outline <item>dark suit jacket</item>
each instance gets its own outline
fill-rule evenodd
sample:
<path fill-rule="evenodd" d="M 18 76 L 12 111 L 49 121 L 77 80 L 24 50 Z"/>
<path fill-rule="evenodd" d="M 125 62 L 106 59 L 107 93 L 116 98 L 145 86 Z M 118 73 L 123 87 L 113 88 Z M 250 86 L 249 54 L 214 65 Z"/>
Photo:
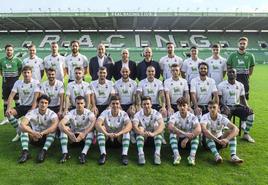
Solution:
<path fill-rule="evenodd" d="M 145 79 L 147 77 L 146 72 L 147 67 L 149 66 L 147 62 L 144 60 L 138 64 L 137 67 L 137 77 L 139 81 Z M 161 71 L 160 66 L 158 62 L 152 60 L 151 62 L 150 60 L 150 65 L 152 65 L 155 69 L 155 78 L 159 79 Z"/>
<path fill-rule="evenodd" d="M 90 58 L 89 67 L 89 72 L 92 78 L 92 81 L 98 79 L 98 73 L 99 67 L 98 58 L 97 56 Z M 106 56 L 103 57 L 105 57 L 104 59 L 103 66 L 107 68 L 107 79 L 110 80 L 111 80 L 112 76 L 113 76 L 113 72 L 114 64 L 111 58 Z"/>
<path fill-rule="evenodd" d="M 122 60 L 118 60 L 120 61 L 115 62 L 114 69 L 114 78 L 115 80 L 119 80 L 121 77 L 121 73 L 120 73 L 122 66 Z M 129 63 L 130 74 L 130 78 L 134 80 L 136 79 L 136 62 L 129 60 L 129 61 L 128 65 Z"/>

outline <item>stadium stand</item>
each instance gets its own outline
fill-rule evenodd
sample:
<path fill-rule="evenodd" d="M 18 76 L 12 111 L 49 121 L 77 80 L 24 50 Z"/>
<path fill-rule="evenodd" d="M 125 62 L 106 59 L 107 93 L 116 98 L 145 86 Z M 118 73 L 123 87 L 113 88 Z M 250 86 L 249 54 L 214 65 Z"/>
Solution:
<path fill-rule="evenodd" d="M 192 45 L 196 45 L 200 47 L 200 58 L 207 58 L 211 53 L 209 48 L 212 43 L 219 43 L 223 46 L 222 55 L 226 57 L 237 48 L 238 37 L 245 36 L 249 37 L 249 51 L 255 54 L 257 63 L 268 63 L 268 43 L 268 26 L 265 21 L 268 16 L 266 13 L 244 13 L 198 12 L 117 12 L 81 12 L 77 13 L 73 12 L 44 12 L 42 13 L 0 13 L 0 56 L 3 57 L 3 48 L 5 44 L 12 43 L 16 48 L 16 52 L 23 57 L 27 51 L 26 47 L 32 42 L 37 45 L 37 51 L 40 58 L 49 54 L 49 43 L 41 42 L 47 39 L 56 39 L 61 47 L 61 53 L 64 54 L 71 52 L 68 47 L 70 40 L 79 40 L 81 44 L 81 52 L 90 58 L 96 54 L 96 47 L 98 43 L 103 42 L 107 47 L 108 52 L 114 60 L 120 59 L 120 50 L 125 47 L 130 49 L 130 55 L 133 60 L 140 61 L 142 58 L 141 54 L 143 46 L 149 46 L 153 48 L 154 59 L 158 60 L 162 56 L 166 54 L 165 47 L 165 42 L 170 41 L 175 42 L 176 46 L 176 53 L 184 58 L 189 49 Z"/>

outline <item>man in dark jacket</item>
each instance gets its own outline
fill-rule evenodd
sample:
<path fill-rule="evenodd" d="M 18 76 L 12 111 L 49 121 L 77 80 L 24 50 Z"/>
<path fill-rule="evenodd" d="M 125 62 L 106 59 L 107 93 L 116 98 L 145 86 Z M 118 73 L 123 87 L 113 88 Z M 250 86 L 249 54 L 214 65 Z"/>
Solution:
<path fill-rule="evenodd" d="M 130 72 L 130 73 L 129 77 L 134 80 L 136 79 L 136 62 L 135 62 L 131 60 L 129 60 L 129 53 L 128 49 L 123 49 L 121 53 L 122 57 L 122 59 L 116 62 L 115 61 L 114 72 L 114 78 L 115 80 L 119 80 L 122 76 L 121 77 L 121 72 L 120 72 L 123 67 L 125 67 L 129 68 Z"/>
<path fill-rule="evenodd" d="M 159 79 L 161 70 L 158 62 L 154 61 L 152 58 L 152 49 L 150 47 L 146 47 L 144 50 L 144 60 L 137 65 L 137 76 L 138 80 L 142 80 L 146 78 L 147 77 L 146 74 L 146 70 L 148 66 L 153 66 L 155 69 L 155 78 Z"/>
<path fill-rule="evenodd" d="M 91 58 L 90 60 L 89 67 L 89 71 L 92 78 L 92 81 L 98 79 L 98 73 L 99 67 L 106 67 L 107 71 L 107 79 L 110 81 L 113 75 L 113 70 L 114 64 L 113 60 L 109 57 L 105 55 L 106 51 L 104 44 L 100 43 L 97 48 L 97 56 Z"/>

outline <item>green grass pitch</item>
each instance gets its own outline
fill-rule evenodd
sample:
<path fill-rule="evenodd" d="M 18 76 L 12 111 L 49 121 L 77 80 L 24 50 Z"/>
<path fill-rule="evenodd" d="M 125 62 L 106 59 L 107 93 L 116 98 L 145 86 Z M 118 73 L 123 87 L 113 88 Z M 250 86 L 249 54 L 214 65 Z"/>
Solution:
<path fill-rule="evenodd" d="M 99 150 L 97 145 L 91 147 L 88 154 L 88 159 L 85 165 L 78 164 L 78 156 L 82 148 L 69 148 L 72 158 L 64 164 L 59 164 L 58 162 L 61 156 L 60 145 L 58 139 L 52 146 L 48 152 L 47 160 L 41 164 L 37 164 L 35 160 L 40 148 L 30 146 L 30 151 L 32 158 L 26 163 L 21 165 L 17 163 L 18 156 L 20 155 L 21 147 L 19 142 L 12 143 L 11 140 L 15 134 L 14 129 L 10 125 L 0 126 L 0 185 L 26 185 L 30 184 L 35 185 L 48 185 L 57 184 L 62 185 L 105 184 L 142 184 L 146 185 L 163 184 L 169 184 L 228 185 L 267 185 L 268 183 L 268 127 L 267 123 L 268 119 L 268 94 L 268 87 L 267 83 L 268 79 L 268 66 L 262 65 L 257 65 L 251 80 L 250 106 L 254 109 L 256 117 L 254 126 L 251 133 L 256 142 L 255 144 L 246 143 L 238 137 L 238 155 L 246 161 L 241 165 L 237 166 L 229 163 L 229 149 L 224 149 L 221 153 L 224 159 L 224 163 L 219 165 L 215 165 L 212 154 L 201 147 L 198 149 L 195 168 L 188 166 L 186 159 L 188 153 L 182 153 L 182 163 L 178 166 L 172 166 L 172 153 L 169 145 L 163 145 L 161 153 L 162 155 L 162 164 L 158 166 L 153 165 L 153 148 L 145 148 L 146 162 L 146 166 L 137 166 L 137 153 L 135 144 L 130 146 L 128 166 L 122 166 L 120 160 L 121 149 L 107 149 L 108 157 L 107 163 L 103 166 L 99 166 L 97 162 L 99 155 Z M 3 117 L 2 110 L 2 101 L 0 107 L 1 114 L 0 119 Z"/>

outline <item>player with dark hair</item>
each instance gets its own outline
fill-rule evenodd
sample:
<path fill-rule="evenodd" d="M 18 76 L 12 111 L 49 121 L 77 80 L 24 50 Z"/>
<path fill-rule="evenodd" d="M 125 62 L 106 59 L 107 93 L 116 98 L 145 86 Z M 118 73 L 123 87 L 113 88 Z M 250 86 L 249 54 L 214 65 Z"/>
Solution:
<path fill-rule="evenodd" d="M 8 101 L 8 98 L 15 83 L 18 80 L 21 73 L 22 65 L 22 61 L 18 58 L 14 56 L 14 46 L 10 44 L 7 44 L 5 47 L 6 56 L 5 57 L 0 59 L 0 75 L 2 75 L 2 98 L 4 101 L 4 114 L 6 113 Z M 7 118 L 5 118 L 0 124 L 1 125 L 7 124 L 9 122 Z M 15 96 L 14 99 L 17 106 L 18 104 L 17 99 L 18 101 L 18 96 Z"/>
<path fill-rule="evenodd" d="M 222 148 L 226 148 L 229 145 L 230 148 L 231 162 L 236 163 L 241 163 L 244 161 L 236 155 L 236 151 L 237 145 L 236 137 L 238 134 L 238 128 L 225 117 L 221 114 L 219 112 L 219 106 L 217 102 L 215 101 L 209 101 L 208 104 L 208 108 L 209 112 L 202 116 L 200 123 L 202 128 L 203 136 L 204 134 L 203 140 L 203 144 L 204 146 L 209 148 L 213 154 L 215 158 L 216 163 L 221 163 L 224 161 L 223 160 L 218 151 L 218 150 Z M 225 127 L 228 127 L 228 130 L 224 130 Z"/>
<path fill-rule="evenodd" d="M 61 132 L 60 139 L 62 151 L 62 158 L 60 159 L 60 163 L 63 163 L 67 161 L 70 157 L 69 153 L 68 152 L 68 140 L 70 143 L 77 144 L 84 142 L 83 145 L 84 145 L 83 149 L 80 155 L 79 156 L 79 160 L 82 165 L 86 162 L 86 156 L 87 154 L 93 139 L 93 131 L 96 119 L 96 118 L 93 113 L 89 110 L 85 108 L 86 103 L 86 99 L 82 96 L 78 95 L 75 99 L 75 104 L 76 108 L 67 113 L 61 121 L 60 120 L 59 127 Z"/>
<path fill-rule="evenodd" d="M 43 162 L 45 159 L 47 151 L 51 145 L 54 141 L 55 137 L 55 133 L 58 125 L 58 118 L 55 112 L 54 112 L 48 108 L 49 102 L 50 104 L 50 100 L 49 96 L 45 95 L 41 95 L 38 99 L 37 97 L 38 108 L 35 109 L 28 112 L 22 120 L 20 126 L 22 132 L 21 135 L 21 142 L 22 148 L 23 150 L 20 158 L 18 162 L 20 163 L 24 163 L 25 162 L 29 159 L 30 155 L 28 151 L 29 151 L 29 142 L 36 145 L 43 145 L 42 149 L 38 155 L 37 160 L 37 162 Z"/>
<path fill-rule="evenodd" d="M 181 157 L 179 151 L 180 150 L 185 148 L 190 149 L 190 154 L 188 158 L 188 164 L 191 165 L 195 165 L 195 157 L 199 142 L 199 137 L 198 137 L 201 132 L 201 128 L 197 117 L 193 114 L 188 111 L 189 107 L 188 102 L 189 102 L 186 98 L 182 97 L 180 97 L 177 101 L 178 111 L 175 113 L 170 117 L 168 126 L 170 133 L 170 142 L 172 150 L 174 155 L 174 159 L 173 164 L 176 165 L 180 163 Z"/>
<path fill-rule="evenodd" d="M 227 67 L 229 68 L 233 68 L 237 70 L 237 81 L 241 82 L 244 86 L 245 90 L 245 95 L 246 99 L 249 99 L 249 79 L 253 72 L 253 71 L 255 64 L 255 58 L 253 54 L 246 51 L 246 49 L 248 45 L 248 38 L 246 37 L 241 37 L 239 40 L 239 46 L 238 51 L 235 52 L 231 54 L 228 58 L 227 63 Z"/>
<path fill-rule="evenodd" d="M 102 165 L 105 163 L 107 157 L 106 156 L 106 148 L 105 146 L 107 142 L 112 143 L 110 142 L 114 143 L 119 142 L 122 146 L 122 155 L 121 159 L 123 164 L 126 165 L 128 164 L 128 156 L 127 158 L 130 141 L 130 133 L 129 133 L 132 128 L 132 125 L 129 117 L 126 112 L 120 109 L 120 97 L 118 96 L 111 96 L 110 103 L 111 109 L 104 110 L 100 115 L 97 120 L 96 123 L 96 128 L 98 131 L 97 137 L 101 155 L 100 156 L 99 160 L 99 164 Z"/>

